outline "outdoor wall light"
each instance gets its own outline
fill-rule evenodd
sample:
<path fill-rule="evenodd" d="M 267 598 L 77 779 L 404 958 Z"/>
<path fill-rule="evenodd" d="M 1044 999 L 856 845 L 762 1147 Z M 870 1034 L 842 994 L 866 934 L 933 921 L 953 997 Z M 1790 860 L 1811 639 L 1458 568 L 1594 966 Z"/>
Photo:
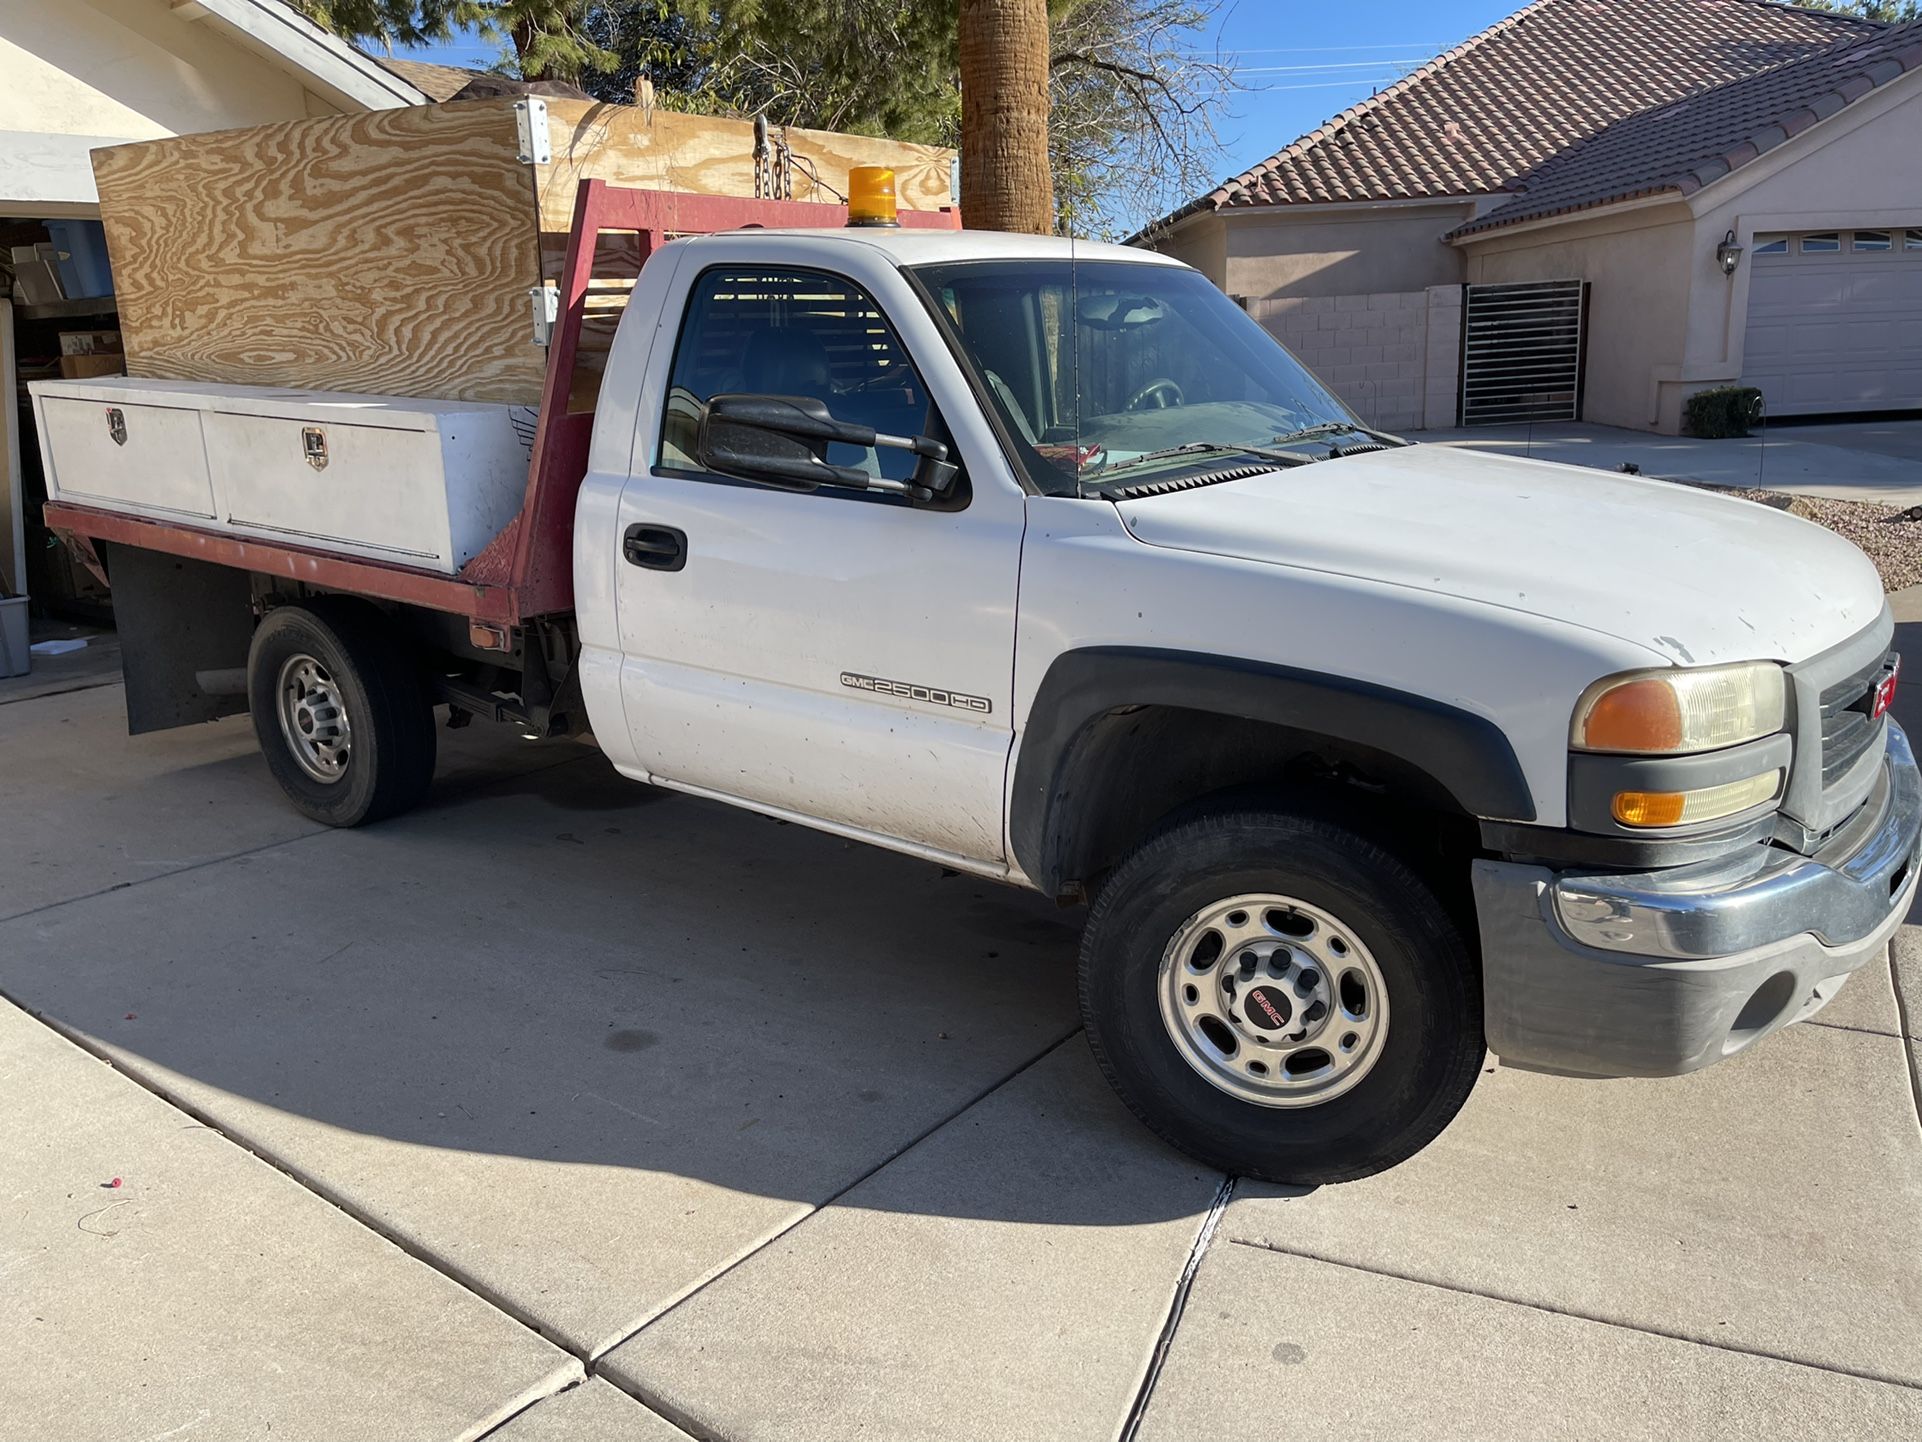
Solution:
<path fill-rule="evenodd" d="M 1736 240 L 1734 231 L 1730 229 L 1716 249 L 1716 258 L 1725 276 L 1732 276 L 1737 268 L 1744 249 Z"/>

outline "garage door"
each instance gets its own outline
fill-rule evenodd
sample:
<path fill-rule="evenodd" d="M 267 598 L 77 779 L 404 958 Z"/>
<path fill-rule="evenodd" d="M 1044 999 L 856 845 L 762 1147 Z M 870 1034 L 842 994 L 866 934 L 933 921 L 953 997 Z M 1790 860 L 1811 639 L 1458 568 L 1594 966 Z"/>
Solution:
<path fill-rule="evenodd" d="M 1862 229 L 1755 236 L 1742 381 L 1762 390 L 1769 415 L 1796 415 L 1922 408 L 1922 230 L 1872 230 Z"/>

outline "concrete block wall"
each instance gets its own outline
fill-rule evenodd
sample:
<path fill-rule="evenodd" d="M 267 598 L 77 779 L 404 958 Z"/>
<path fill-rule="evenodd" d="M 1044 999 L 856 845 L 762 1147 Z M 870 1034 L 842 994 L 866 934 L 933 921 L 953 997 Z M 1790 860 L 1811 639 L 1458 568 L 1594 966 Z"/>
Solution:
<path fill-rule="evenodd" d="M 1394 432 L 1455 425 L 1462 304 L 1461 287 L 1444 285 L 1413 291 L 1315 297 L 1285 297 L 1250 301 L 1249 312 L 1319 377 L 1368 424 Z"/>

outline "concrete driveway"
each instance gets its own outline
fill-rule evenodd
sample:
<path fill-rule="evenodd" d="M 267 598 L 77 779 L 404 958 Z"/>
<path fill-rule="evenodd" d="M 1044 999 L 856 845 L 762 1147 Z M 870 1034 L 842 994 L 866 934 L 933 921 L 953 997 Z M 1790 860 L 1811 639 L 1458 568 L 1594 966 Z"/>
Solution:
<path fill-rule="evenodd" d="M 1794 494 L 1882 502 L 1899 508 L 1922 504 L 1922 418 L 1769 426 L 1746 438 L 1715 440 L 1668 436 L 1580 422 L 1484 427 L 1418 432 L 1414 440 L 1615 470 L 1625 462 L 1636 465 L 1644 475 L 1735 487 L 1760 487 Z"/>
<path fill-rule="evenodd" d="M 626 782 L 579 748 L 526 745 L 480 727 L 446 734 L 437 797 L 419 814 L 359 833 L 321 831 L 281 803 L 242 720 L 128 740 L 118 685 L 76 668 L 52 695 L 0 682 L 0 1438 L 741 1439 L 1922 1436 L 1922 1134 L 1913 1087 L 1922 1004 L 1922 933 L 1905 932 L 1895 965 L 1867 968 L 1822 1017 L 1709 1072 L 1669 1082 L 1580 1083 L 1490 1068 L 1460 1120 L 1420 1158 L 1375 1180 L 1305 1193 L 1231 1183 L 1152 1142 L 1106 1093 L 1079 1038 L 1071 989 L 1077 915 L 916 862 Z"/>

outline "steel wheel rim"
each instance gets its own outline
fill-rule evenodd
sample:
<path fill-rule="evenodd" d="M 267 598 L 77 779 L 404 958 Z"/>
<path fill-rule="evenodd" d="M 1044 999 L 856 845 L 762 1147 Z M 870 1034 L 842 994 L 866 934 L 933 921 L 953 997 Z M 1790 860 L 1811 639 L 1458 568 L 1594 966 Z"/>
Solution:
<path fill-rule="evenodd" d="M 276 684 L 277 712 L 280 728 L 289 751 L 306 776 L 324 784 L 336 784 L 344 778 L 352 755 L 352 727 L 339 684 L 324 663 L 305 653 L 291 656 L 281 666 Z"/>
<path fill-rule="evenodd" d="M 1189 1066 L 1218 1090 L 1252 1104 L 1289 1109 L 1323 1104 L 1358 1086 L 1379 1060 L 1389 1029 L 1389 1002 L 1385 982 L 1371 952 L 1350 927 L 1321 907 L 1286 895 L 1250 893 L 1233 896 L 1199 910 L 1179 927 L 1165 950 L 1159 973 L 1160 1013 L 1170 1039 Z"/>

